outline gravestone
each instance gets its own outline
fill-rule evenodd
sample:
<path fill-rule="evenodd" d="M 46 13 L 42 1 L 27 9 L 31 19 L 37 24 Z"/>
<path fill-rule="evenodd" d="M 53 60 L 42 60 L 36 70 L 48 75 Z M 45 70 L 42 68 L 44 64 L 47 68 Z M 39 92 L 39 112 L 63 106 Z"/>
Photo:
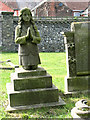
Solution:
<path fill-rule="evenodd" d="M 65 92 L 66 94 L 70 93 L 86 91 L 89 91 L 90 81 L 90 54 L 89 56 L 90 52 L 90 22 L 73 22 L 71 25 L 71 32 L 66 32 L 62 35 L 64 35 L 66 50 L 67 69 L 67 77 L 65 79 Z"/>
<path fill-rule="evenodd" d="M 48 74 L 44 68 L 40 67 L 38 67 L 38 64 L 41 64 L 37 46 L 37 44 L 39 44 L 41 39 L 38 31 L 36 27 L 32 18 L 31 11 L 27 8 L 25 8 L 20 11 L 19 23 L 15 31 L 15 42 L 19 44 L 19 57 L 20 65 L 22 65 L 22 67 L 21 68 L 17 68 L 15 69 L 15 73 L 12 73 L 11 78 L 11 83 L 8 83 L 7 86 L 8 98 L 9 104 L 6 111 L 19 110 L 34 108 L 51 106 L 56 106 L 63 105 L 65 104 L 63 100 L 59 97 L 58 89 L 52 84 L 52 77 Z M 25 24 L 22 24 L 23 23 Z"/>

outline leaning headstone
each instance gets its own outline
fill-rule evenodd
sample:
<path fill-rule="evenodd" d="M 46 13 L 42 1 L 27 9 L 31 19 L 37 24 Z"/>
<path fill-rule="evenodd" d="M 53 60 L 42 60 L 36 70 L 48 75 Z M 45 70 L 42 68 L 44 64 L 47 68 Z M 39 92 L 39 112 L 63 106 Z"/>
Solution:
<path fill-rule="evenodd" d="M 19 110 L 34 108 L 42 107 L 55 106 L 63 105 L 65 104 L 63 100 L 59 97 L 58 89 L 52 84 L 52 76 L 48 74 L 44 68 L 40 67 L 38 67 L 38 64 L 41 64 L 40 59 L 38 51 L 37 44 L 40 43 L 41 38 L 32 18 L 31 11 L 27 8 L 25 8 L 20 11 L 19 23 L 17 27 L 16 28 L 15 38 L 15 42 L 19 44 L 19 57 L 20 65 L 22 65 L 22 67 L 20 68 L 16 68 L 14 73 L 11 74 L 11 83 L 9 83 L 7 84 L 7 88 L 9 104 L 6 111 Z"/>
<path fill-rule="evenodd" d="M 65 79 L 65 90 L 66 94 L 71 93 L 83 91 L 89 91 L 90 81 L 90 22 L 73 22 L 71 25 L 71 32 L 65 32 L 64 35 L 66 50 L 67 67 L 67 77 Z"/>

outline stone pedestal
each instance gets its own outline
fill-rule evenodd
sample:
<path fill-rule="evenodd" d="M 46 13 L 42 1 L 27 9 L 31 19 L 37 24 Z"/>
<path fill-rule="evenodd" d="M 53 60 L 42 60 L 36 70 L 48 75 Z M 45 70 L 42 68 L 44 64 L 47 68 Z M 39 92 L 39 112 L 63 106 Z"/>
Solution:
<path fill-rule="evenodd" d="M 80 92 L 89 91 L 90 81 L 90 33 L 89 35 L 90 31 L 90 22 L 75 22 L 71 24 L 71 32 L 65 32 L 64 35 L 66 50 L 67 69 L 67 77 L 65 79 L 65 93 L 68 94 Z"/>
<path fill-rule="evenodd" d="M 38 68 L 37 70 L 25 70 L 22 68 L 17 68 L 15 69 L 15 73 L 12 73 L 11 76 L 11 83 L 7 83 L 7 89 L 9 104 L 7 108 L 8 111 L 16 110 L 20 110 L 34 108 L 42 107 L 53 106 L 63 105 L 65 104 L 59 96 L 58 94 L 58 90 L 52 83 L 52 78 L 43 68 L 39 67 Z"/>

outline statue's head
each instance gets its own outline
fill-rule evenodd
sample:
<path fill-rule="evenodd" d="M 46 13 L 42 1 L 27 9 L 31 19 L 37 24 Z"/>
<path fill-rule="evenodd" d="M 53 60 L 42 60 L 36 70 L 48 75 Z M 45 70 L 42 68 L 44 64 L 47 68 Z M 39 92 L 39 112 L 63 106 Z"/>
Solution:
<path fill-rule="evenodd" d="M 24 21 L 27 22 L 32 21 L 32 15 L 30 9 L 26 8 L 24 8 L 20 10 L 20 14 L 19 17 L 20 21 Z"/>

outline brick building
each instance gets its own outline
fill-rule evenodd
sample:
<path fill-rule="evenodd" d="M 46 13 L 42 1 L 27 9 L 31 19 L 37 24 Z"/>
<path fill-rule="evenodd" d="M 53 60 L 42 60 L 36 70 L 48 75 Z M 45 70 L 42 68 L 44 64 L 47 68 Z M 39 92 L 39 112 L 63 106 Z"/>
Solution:
<path fill-rule="evenodd" d="M 89 0 L 83 1 L 84 0 L 79 1 L 81 0 L 77 0 L 77 2 L 76 2 L 72 0 L 43 0 L 32 9 L 33 15 L 38 17 L 43 16 L 41 17 L 45 16 L 56 17 L 60 17 L 64 16 L 62 17 L 71 16 L 80 16 L 81 11 L 84 11 L 88 6 L 88 4 Z"/>
<path fill-rule="evenodd" d="M 33 15 L 36 16 L 40 17 L 41 16 L 47 16 L 52 17 L 65 16 L 63 17 L 68 16 L 72 16 L 72 10 L 66 6 L 61 2 L 54 2 L 54 0 L 47 2 L 47 0 L 45 1 L 46 0 L 42 1 L 42 5 L 41 3 L 36 6 L 34 6 L 36 7 L 32 9 Z"/>
<path fill-rule="evenodd" d="M 14 12 L 14 16 L 18 16 L 19 12 L 19 8 L 16 0 L 0 0 L 0 12 Z"/>
<path fill-rule="evenodd" d="M 78 1 L 74 0 L 0 0 L 0 9 L 1 13 L 3 11 L 14 12 L 14 16 L 18 16 L 19 14 L 19 10 L 23 8 L 23 7 L 27 7 L 31 9 L 33 16 L 42 17 L 60 17 L 75 16 L 80 16 L 82 12 L 86 10 L 87 7 L 88 9 L 88 6 L 89 0 L 76 0 Z M 88 12 L 87 15 L 88 17 Z"/>
<path fill-rule="evenodd" d="M 73 1 L 75 2 L 64 2 L 64 4 L 66 4 L 72 11 L 72 16 L 80 16 L 81 12 L 85 10 L 89 5 L 89 0 L 84 0 L 86 1 L 80 0 L 82 1 L 77 0 L 77 2 Z M 71 1 L 72 1 L 73 0 L 71 0 Z"/>

